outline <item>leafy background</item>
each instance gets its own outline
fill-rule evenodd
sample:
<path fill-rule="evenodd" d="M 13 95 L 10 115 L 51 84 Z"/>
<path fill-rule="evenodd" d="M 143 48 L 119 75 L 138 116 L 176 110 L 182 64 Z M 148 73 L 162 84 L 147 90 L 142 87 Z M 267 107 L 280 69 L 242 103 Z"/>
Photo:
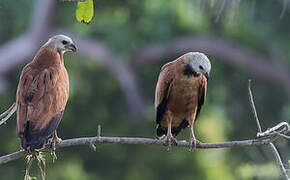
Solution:
<path fill-rule="evenodd" d="M 287 6 L 282 18 L 283 1 L 260 1 L 254 0 L 234 1 L 225 0 L 225 6 L 219 15 L 220 8 L 224 1 L 175 0 L 94 0 L 94 18 L 89 25 L 78 23 L 75 18 L 76 3 L 72 2 L 56 3 L 52 24 L 56 28 L 65 28 L 79 36 L 93 40 L 98 39 L 122 59 L 121 63 L 131 67 L 130 56 L 136 51 L 150 44 L 170 45 L 176 38 L 189 36 L 216 37 L 232 41 L 249 51 L 270 58 L 274 67 L 282 64 L 289 70 L 290 55 L 289 48 L 290 15 Z M 191 153 L 186 149 L 174 148 L 168 153 L 164 147 L 146 145 L 121 145 L 103 144 L 97 146 L 97 152 L 93 151 L 89 146 L 85 146 L 57 149 L 58 160 L 54 164 L 47 153 L 47 179 L 73 180 L 112 179 L 137 180 L 148 179 L 224 179 L 278 179 L 280 173 L 269 150 L 263 146 L 255 147 L 201 150 Z M 64 139 L 76 137 L 96 136 L 98 124 L 102 125 L 103 136 L 126 136 L 155 137 L 155 116 L 153 104 L 155 87 L 160 67 L 166 62 L 172 60 L 181 55 L 170 56 L 155 62 L 147 63 L 133 68 L 140 89 L 148 106 L 144 107 L 145 117 L 132 116 L 116 76 L 84 54 L 69 54 L 65 55 L 65 63 L 69 73 L 71 85 L 70 98 L 63 118 L 58 130 L 59 136 Z M 250 77 L 253 81 L 253 90 L 260 119 L 264 128 L 273 126 L 282 121 L 289 121 L 290 110 L 289 97 L 289 90 L 273 81 L 258 78 L 248 71 L 221 60 L 220 58 L 209 54 L 212 64 L 212 71 L 208 89 L 208 95 L 200 117 L 195 126 L 196 137 L 203 142 L 217 142 L 253 138 L 256 134 L 256 126 L 249 107 L 247 91 L 247 82 Z M 37 0 L 16 1 L 0 0 L 0 46 L 26 32 Z M 1 79 L 7 79 L 6 88 L 0 92 L 0 111 L 4 111 L 14 101 L 19 76 L 22 68 L 34 56 L 30 56 L 23 64 L 19 64 L 4 74 L 0 74 Z M 0 126 L 0 154 L 4 155 L 20 149 L 20 143 L 16 136 L 16 117 L 14 116 L 6 125 Z M 23 179 L 25 170 L 25 159 L 20 159 L 0 166 L 1 179 Z M 276 144 L 287 168 L 289 168 L 289 142 L 280 139 Z M 190 131 L 184 130 L 177 139 L 188 139 Z M 37 167 L 33 166 L 32 174 L 39 177 Z M 49 29 L 44 30 L 51 33 Z"/>

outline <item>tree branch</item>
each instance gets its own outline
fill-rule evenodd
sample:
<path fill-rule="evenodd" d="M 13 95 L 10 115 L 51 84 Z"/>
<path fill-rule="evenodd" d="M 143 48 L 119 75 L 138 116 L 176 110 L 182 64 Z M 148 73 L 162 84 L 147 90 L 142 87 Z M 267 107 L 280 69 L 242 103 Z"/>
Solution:
<path fill-rule="evenodd" d="M 64 140 L 57 144 L 55 148 L 61 148 L 79 145 L 89 145 L 98 143 L 102 144 L 103 143 L 126 144 L 137 144 L 150 145 L 148 144 L 155 145 L 163 145 L 163 146 L 167 145 L 165 141 L 156 139 L 147 138 L 125 137 L 102 137 L 98 135 L 99 136 L 93 137 L 76 138 Z M 279 136 L 270 136 L 272 137 L 253 139 L 249 140 L 233 141 L 217 143 L 201 143 L 197 144 L 197 148 L 203 149 L 222 148 L 236 147 L 247 146 L 255 146 L 259 145 L 268 144 L 271 142 L 276 140 Z M 0 165 L 3 164 L 16 160 L 24 156 L 25 156 L 26 152 L 23 150 L 19 150 L 21 151 L 16 152 L 0 157 Z M 177 141 L 177 147 L 190 147 L 189 142 L 183 141 Z M 50 148 L 50 144 L 46 146 L 45 150 L 48 150 Z"/>
<path fill-rule="evenodd" d="M 249 99 L 252 111 L 254 115 L 255 120 L 256 120 L 258 131 L 258 133 L 262 133 L 261 125 L 260 124 L 256 110 L 254 102 L 252 93 L 251 88 L 251 80 L 249 80 L 248 83 L 248 87 Z"/>
<path fill-rule="evenodd" d="M 1 119 L 0 123 L 0 127 L 3 123 L 4 125 L 8 119 L 16 112 L 17 108 L 16 103 L 13 103 L 11 107 L 3 113 L 0 115 L 0 121 Z"/>
<path fill-rule="evenodd" d="M 270 148 L 280 169 L 285 180 L 289 180 L 287 173 L 282 161 L 278 151 L 275 146 L 271 141 L 269 144 L 269 146 Z M 255 106 L 251 89 L 251 80 L 249 80 L 248 85 L 249 98 L 252 109 L 252 111 L 254 115 L 257 125 L 258 129 L 258 133 L 257 136 L 261 136 L 263 134 L 262 130 L 258 117 Z M 287 128 L 285 129 L 288 133 L 289 129 L 289 124 L 286 124 Z M 266 131 L 263 133 L 265 134 L 268 132 Z M 274 127 L 270 129 L 275 129 L 275 127 Z M 273 130 L 274 132 L 276 131 L 274 130 Z"/>

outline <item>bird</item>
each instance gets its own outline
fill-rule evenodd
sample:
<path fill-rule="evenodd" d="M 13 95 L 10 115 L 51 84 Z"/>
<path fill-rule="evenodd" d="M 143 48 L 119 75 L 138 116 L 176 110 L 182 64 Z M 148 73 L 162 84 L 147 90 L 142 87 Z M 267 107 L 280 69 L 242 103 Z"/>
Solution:
<path fill-rule="evenodd" d="M 63 54 L 69 51 L 76 52 L 77 48 L 70 37 L 63 35 L 55 35 L 48 40 L 37 52 L 32 61 L 23 68 L 19 81 L 16 94 L 17 116 L 17 135 L 20 139 L 21 143 L 21 147 L 25 150 L 30 152 L 43 149 L 49 137 L 52 137 L 52 146 L 55 150 L 55 144 L 60 142 L 61 140 L 57 135 L 56 130 L 62 118 L 69 95 L 69 79 L 67 71 L 64 65 L 64 61 Z"/>
<path fill-rule="evenodd" d="M 156 133 L 159 140 L 166 135 L 166 141 L 169 150 L 172 144 L 176 144 L 176 137 L 180 132 L 182 130 L 189 126 L 190 128 L 189 150 L 194 151 L 198 142 L 195 137 L 193 125 L 200 113 L 202 107 L 204 103 L 207 92 L 207 83 L 209 78 L 211 67 L 210 61 L 205 54 L 198 52 L 190 52 L 185 54 L 173 61 L 166 63 L 161 69 L 158 79 L 155 92 L 156 129 Z"/>

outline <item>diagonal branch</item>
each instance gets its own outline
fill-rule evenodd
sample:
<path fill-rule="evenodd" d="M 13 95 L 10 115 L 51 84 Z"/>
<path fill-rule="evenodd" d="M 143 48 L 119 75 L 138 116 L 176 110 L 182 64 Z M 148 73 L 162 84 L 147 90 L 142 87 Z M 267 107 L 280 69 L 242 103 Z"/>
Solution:
<path fill-rule="evenodd" d="M 262 133 L 262 130 L 258 117 L 255 106 L 252 93 L 251 88 L 251 80 L 249 80 L 248 83 L 248 87 L 249 99 L 252 110 L 253 113 L 257 124 L 258 132 L 261 133 Z"/>
<path fill-rule="evenodd" d="M 0 115 L 0 121 L 1 119 L 0 123 L 0 127 L 3 123 L 4 125 L 8 119 L 16 112 L 17 108 L 16 103 L 13 103 L 11 107 L 3 113 Z"/>
<path fill-rule="evenodd" d="M 167 145 L 165 141 L 163 140 L 153 139 L 149 138 L 127 137 L 102 137 L 99 135 L 95 137 L 74 138 L 61 141 L 60 143 L 56 145 L 56 148 L 61 148 L 80 145 L 90 145 L 98 143 L 104 143 L 125 144 L 132 144 L 155 145 L 159 145 L 163 146 Z M 233 141 L 217 143 L 201 143 L 197 144 L 197 148 L 203 149 L 222 148 L 238 147 L 245 146 L 255 146 L 260 145 L 267 144 L 277 139 L 277 137 L 273 136 L 270 137 L 254 139 L 237 141 Z M 16 152 L 0 157 L 0 165 L 3 164 L 19 159 L 26 155 L 26 152 L 23 150 L 19 150 L 21 151 Z M 177 141 L 177 147 L 190 147 L 189 143 L 185 141 Z M 50 149 L 50 145 L 47 145 L 45 149 L 46 150 Z"/>
<path fill-rule="evenodd" d="M 269 146 L 273 154 L 280 169 L 285 180 L 289 180 L 289 178 L 287 174 L 287 172 L 284 166 L 278 151 L 272 141 L 271 143 L 270 141 Z M 257 125 L 258 129 L 258 133 L 257 136 L 261 136 L 261 134 L 263 134 L 262 130 L 257 114 L 255 106 L 251 89 L 251 80 L 249 80 L 248 85 L 249 98 L 252 109 Z M 289 125 L 287 125 L 286 131 L 288 132 L 289 128 L 288 130 Z M 270 129 L 274 129 L 276 128 L 272 128 Z M 264 133 L 267 132 L 266 130 Z M 275 130 L 274 131 L 275 133 Z"/>

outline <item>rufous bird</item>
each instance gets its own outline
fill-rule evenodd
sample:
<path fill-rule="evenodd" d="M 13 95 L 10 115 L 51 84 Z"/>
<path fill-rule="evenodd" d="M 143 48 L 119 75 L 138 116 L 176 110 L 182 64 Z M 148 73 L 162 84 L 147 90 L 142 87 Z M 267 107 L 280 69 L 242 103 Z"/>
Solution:
<path fill-rule="evenodd" d="M 165 134 L 169 150 L 172 143 L 177 143 L 175 138 L 179 133 L 179 132 L 189 126 L 190 128 L 190 150 L 194 150 L 199 142 L 196 140 L 193 127 L 194 123 L 198 117 L 201 109 L 204 103 L 207 91 L 207 83 L 211 68 L 211 64 L 207 56 L 202 53 L 196 52 L 189 52 L 175 60 L 164 65 L 161 69 L 156 87 L 155 96 L 156 122 L 157 126 L 156 129 L 158 138 L 162 138 Z"/>
<path fill-rule="evenodd" d="M 64 61 L 63 56 L 65 52 L 71 51 L 76 52 L 76 47 L 71 38 L 64 35 L 57 35 L 50 38 L 38 51 L 32 61 L 23 68 L 18 86 L 16 99 L 17 109 L 17 124 L 18 136 L 20 139 L 22 148 L 29 151 L 39 150 L 43 148 L 47 142 L 48 138 L 52 136 L 52 143 L 54 149 L 56 144 L 62 139 L 57 137 L 56 130 L 61 120 L 69 95 L 69 79 L 67 71 L 64 65 Z"/>

